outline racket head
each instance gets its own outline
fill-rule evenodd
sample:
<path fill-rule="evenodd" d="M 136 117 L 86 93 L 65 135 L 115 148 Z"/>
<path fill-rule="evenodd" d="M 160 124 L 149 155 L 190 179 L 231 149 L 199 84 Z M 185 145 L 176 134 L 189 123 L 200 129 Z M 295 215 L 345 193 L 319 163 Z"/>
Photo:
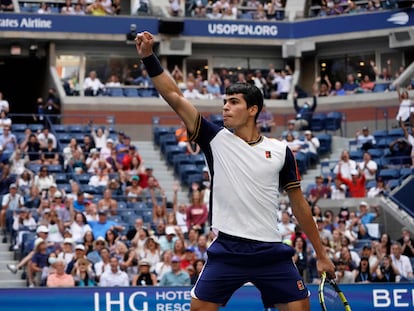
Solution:
<path fill-rule="evenodd" d="M 350 306 L 344 294 L 334 280 L 328 278 L 324 271 L 321 276 L 321 281 L 319 285 L 318 291 L 318 295 L 320 304 L 323 311 L 337 311 L 342 310 L 347 311 L 351 311 Z"/>

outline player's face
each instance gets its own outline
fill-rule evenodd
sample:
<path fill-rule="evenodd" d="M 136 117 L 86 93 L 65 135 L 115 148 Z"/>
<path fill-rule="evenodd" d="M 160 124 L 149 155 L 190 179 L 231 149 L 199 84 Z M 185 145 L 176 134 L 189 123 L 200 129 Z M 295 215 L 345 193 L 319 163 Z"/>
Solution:
<path fill-rule="evenodd" d="M 247 105 L 244 99 L 242 94 L 234 94 L 230 95 L 226 95 L 226 98 L 224 99 L 223 114 L 224 127 L 236 129 L 246 124 L 249 116 L 249 109 L 247 109 Z"/>

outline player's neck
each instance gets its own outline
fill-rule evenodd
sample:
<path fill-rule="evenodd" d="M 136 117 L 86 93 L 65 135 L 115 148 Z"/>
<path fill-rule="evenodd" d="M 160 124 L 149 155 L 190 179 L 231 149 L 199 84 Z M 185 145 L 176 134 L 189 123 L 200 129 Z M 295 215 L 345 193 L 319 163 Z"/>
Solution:
<path fill-rule="evenodd" d="M 242 139 L 249 144 L 258 143 L 256 142 L 260 141 L 261 137 L 260 133 L 255 130 L 248 131 L 236 130 L 234 134 L 238 136 Z"/>

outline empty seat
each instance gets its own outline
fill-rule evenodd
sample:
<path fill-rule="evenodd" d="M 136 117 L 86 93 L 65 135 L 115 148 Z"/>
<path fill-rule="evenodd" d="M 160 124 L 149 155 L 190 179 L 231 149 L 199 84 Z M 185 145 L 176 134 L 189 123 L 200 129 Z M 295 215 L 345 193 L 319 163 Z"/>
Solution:
<path fill-rule="evenodd" d="M 394 168 L 387 168 L 385 169 L 381 169 L 378 174 L 378 177 L 380 177 L 384 180 L 397 179 L 399 178 L 399 170 Z"/>
<path fill-rule="evenodd" d="M 400 186 L 401 183 L 399 179 L 391 179 L 387 181 L 387 187 L 390 189 L 388 190 L 392 190 L 397 187 Z"/>
<path fill-rule="evenodd" d="M 316 136 L 320 142 L 320 146 L 318 149 L 318 154 L 320 155 L 324 155 L 331 152 L 332 148 L 332 135 L 328 134 L 318 134 Z"/>
<path fill-rule="evenodd" d="M 79 124 L 71 124 L 73 125 L 68 125 L 67 127 L 67 131 L 70 133 L 83 133 L 84 131 L 84 126 Z"/>
<path fill-rule="evenodd" d="M 357 150 L 355 150 L 349 151 L 349 155 L 352 160 L 357 161 L 361 161 L 363 157 L 363 151 L 359 149 Z"/>
<path fill-rule="evenodd" d="M 375 139 L 377 142 L 381 139 L 383 138 L 387 138 L 388 134 L 388 131 L 386 130 L 376 130 L 372 133 L 375 138 Z"/>
<path fill-rule="evenodd" d="M 124 95 L 123 89 L 120 87 L 111 87 L 107 89 L 107 94 L 108 96 L 117 97 L 123 97 Z"/>
<path fill-rule="evenodd" d="M 56 132 L 57 133 L 63 133 L 67 131 L 65 130 L 67 130 L 65 125 L 59 124 L 55 124 L 53 125 L 52 126 L 52 130 Z"/>
<path fill-rule="evenodd" d="M 124 96 L 129 97 L 138 97 L 138 92 L 136 88 L 131 88 L 127 87 L 129 88 L 124 88 Z"/>
<path fill-rule="evenodd" d="M 384 153 L 383 149 L 368 149 L 367 151 L 371 156 L 371 157 L 373 160 L 378 159 L 382 157 Z"/>
<path fill-rule="evenodd" d="M 160 150 L 163 155 L 165 155 L 167 146 L 176 146 L 177 144 L 177 140 L 175 136 L 175 134 L 165 134 L 160 137 Z"/>
<path fill-rule="evenodd" d="M 188 185 L 188 176 L 201 173 L 199 169 L 196 165 L 192 164 L 184 164 L 186 165 L 181 165 L 179 169 L 179 178 L 182 184 L 184 185 Z"/>
<path fill-rule="evenodd" d="M 325 124 L 325 130 L 330 131 L 335 131 L 340 130 L 340 134 L 342 135 L 342 125 L 343 115 L 341 112 L 333 111 L 334 112 L 329 112 L 326 117 Z"/>
<path fill-rule="evenodd" d="M 22 123 L 15 123 L 17 124 L 12 124 L 11 128 L 13 133 L 20 132 L 24 132 L 28 126 L 26 125 L 28 124 Z"/>
<path fill-rule="evenodd" d="M 324 113 L 314 113 L 312 117 L 310 126 L 310 130 L 316 132 L 324 131 L 325 130 L 326 120 L 326 114 Z"/>

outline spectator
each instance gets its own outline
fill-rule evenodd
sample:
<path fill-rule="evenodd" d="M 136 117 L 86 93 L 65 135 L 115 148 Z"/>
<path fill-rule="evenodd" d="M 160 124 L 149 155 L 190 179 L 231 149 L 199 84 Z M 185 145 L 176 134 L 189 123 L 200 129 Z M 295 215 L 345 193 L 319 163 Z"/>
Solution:
<path fill-rule="evenodd" d="M 403 130 L 404 132 L 404 136 L 407 141 L 411 146 L 411 157 L 412 167 L 414 167 L 414 113 L 411 113 L 410 119 L 411 129 L 411 134 L 407 129 L 407 128 L 404 123 L 400 119 L 400 126 Z"/>
<path fill-rule="evenodd" d="M 411 155 L 413 147 L 405 138 L 398 138 L 396 139 L 390 143 L 389 147 L 391 158 L 391 160 L 392 164 L 401 165 L 407 165 L 412 166 L 413 164 L 411 159 Z"/>
<path fill-rule="evenodd" d="M 370 267 L 369 258 L 367 257 L 361 257 L 361 260 L 359 265 L 357 269 L 353 271 L 354 275 L 354 279 L 355 283 L 369 283 L 373 281 L 374 277 L 371 272 Z"/>
<path fill-rule="evenodd" d="M 136 15 L 145 16 L 149 15 L 150 11 L 150 9 L 149 0 L 133 0 L 135 1 L 131 2 L 131 15 Z"/>
<path fill-rule="evenodd" d="M 357 131 L 356 134 L 357 148 L 366 151 L 375 147 L 376 142 L 375 138 L 372 134 L 371 135 L 367 126 L 364 126 L 362 129 L 362 134 L 361 131 Z"/>
<path fill-rule="evenodd" d="M 74 7 L 72 5 L 71 0 L 65 0 L 65 4 L 62 7 L 60 13 L 66 15 L 73 15 L 75 10 L 74 11 Z"/>
<path fill-rule="evenodd" d="M 87 222 L 86 218 L 84 214 L 80 212 L 75 212 L 74 214 L 73 221 L 70 226 L 70 230 L 72 233 L 73 239 L 75 243 L 83 243 L 84 241 L 84 237 L 87 232 L 92 231 L 91 227 L 90 226 Z"/>
<path fill-rule="evenodd" d="M 342 176 L 341 169 L 341 165 L 343 164 L 339 164 L 339 171 L 337 175 L 337 178 L 348 187 L 350 197 L 355 198 L 360 197 L 365 197 L 366 195 L 366 190 L 365 185 L 366 179 L 364 173 L 360 170 L 355 169 L 351 171 L 351 178 L 349 179 Z"/>
<path fill-rule="evenodd" d="M 298 131 L 295 130 L 295 127 L 296 121 L 292 119 L 293 120 L 289 120 L 287 124 L 287 128 L 286 130 L 282 132 L 281 138 L 284 139 L 286 139 L 288 133 L 291 133 L 295 139 L 299 137 L 299 135 Z"/>
<path fill-rule="evenodd" d="M 342 200 L 346 198 L 347 190 L 347 189 L 346 185 L 341 182 L 341 180 L 336 177 L 334 178 L 334 182 L 332 185 L 332 177 L 330 174 L 328 177 L 328 185 L 330 185 L 330 190 L 331 196 L 329 197 L 333 200 Z"/>
<path fill-rule="evenodd" d="M 378 166 L 376 162 L 371 159 L 371 156 L 369 152 L 364 152 L 363 156 L 363 160 L 356 165 L 358 165 L 358 169 L 364 174 L 366 181 L 370 181 L 375 180 L 377 174 Z"/>
<path fill-rule="evenodd" d="M 384 181 L 381 177 L 377 177 L 375 186 L 368 189 L 367 197 L 369 198 L 373 198 L 385 195 L 388 193 L 388 190 Z"/>
<path fill-rule="evenodd" d="M 110 270 L 108 271 L 103 272 L 100 278 L 99 285 L 99 286 L 104 287 L 113 287 L 117 286 L 124 287 L 129 286 L 129 279 L 127 273 L 124 272 L 119 269 L 119 260 L 114 256 L 110 258 Z"/>
<path fill-rule="evenodd" d="M 91 137 L 92 137 L 96 148 L 100 151 L 107 146 L 107 143 L 109 135 L 109 129 L 105 127 L 104 129 L 101 127 L 97 127 L 95 130 L 93 126 L 91 126 Z"/>
<path fill-rule="evenodd" d="M 350 158 L 348 150 L 342 150 L 340 159 L 333 169 L 333 173 L 337 174 L 340 172 L 342 177 L 346 179 L 351 179 L 351 172 L 355 170 L 357 166 L 356 162 Z"/>
<path fill-rule="evenodd" d="M 186 85 L 186 89 L 183 92 L 184 97 L 188 99 L 201 99 L 202 97 L 202 96 L 195 86 L 195 83 L 191 81 L 187 81 Z"/>
<path fill-rule="evenodd" d="M 3 242 L 6 243 L 6 230 L 10 231 L 12 225 L 13 219 L 13 213 L 17 212 L 21 208 L 24 206 L 24 199 L 22 195 L 17 192 L 17 185 L 14 183 L 9 186 L 9 193 L 3 195 L 2 200 L 2 208 L 0 214 L 0 227 L 4 234 Z"/>
<path fill-rule="evenodd" d="M 362 81 L 360 82 L 359 87 L 359 91 L 365 93 L 371 92 L 373 91 L 375 86 L 375 82 L 371 81 L 369 75 L 364 75 L 364 77 Z"/>
<path fill-rule="evenodd" d="M 409 123 L 411 114 L 414 113 L 414 107 L 412 107 L 411 98 L 410 100 L 408 92 L 407 90 L 401 91 L 400 87 L 398 84 L 396 87 L 398 96 L 399 104 L 399 108 L 396 117 L 397 122 Z"/>
<path fill-rule="evenodd" d="M 261 133 L 271 133 L 272 131 L 272 126 L 273 128 L 276 124 L 274 120 L 274 118 L 273 113 L 267 110 L 266 105 L 263 105 L 262 111 L 259 113 L 256 124 L 258 128 Z"/>
<path fill-rule="evenodd" d="M 92 229 L 93 233 L 95 237 L 104 237 L 107 231 L 111 229 L 114 229 L 119 231 L 123 231 L 124 228 L 122 226 L 111 220 L 109 220 L 108 221 L 106 212 L 102 211 L 98 212 L 99 217 L 98 221 L 89 221 L 89 223 Z"/>
<path fill-rule="evenodd" d="M 274 80 L 272 82 L 276 87 L 276 94 L 275 94 L 277 99 L 282 99 L 286 100 L 291 89 L 292 77 L 291 73 L 286 71 L 287 70 L 281 70 L 280 73 L 276 73 Z"/>
<path fill-rule="evenodd" d="M 9 126 L 5 126 L 4 128 L 3 126 L 3 135 L 0 135 L 0 147 L 2 148 L 3 154 L 3 159 L 7 159 L 8 160 L 10 156 L 14 152 L 17 147 L 17 140 L 16 136 L 12 133 L 11 134 L 11 129 Z"/>
<path fill-rule="evenodd" d="M 53 140 L 50 138 L 48 138 L 47 144 L 46 148 L 42 148 L 41 151 L 41 160 L 43 165 L 58 165 L 60 162 L 58 149 L 53 147 Z"/>
<path fill-rule="evenodd" d="M 12 228 L 15 235 L 16 233 L 15 244 L 13 247 L 14 250 L 18 250 L 20 249 L 22 245 L 21 245 L 23 234 L 34 231 L 35 230 L 37 225 L 35 220 L 28 209 L 25 207 L 21 207 L 13 216 L 13 223 Z"/>
<path fill-rule="evenodd" d="M 334 88 L 330 93 L 331 96 L 342 96 L 346 95 L 346 93 L 344 87 L 342 85 L 341 81 L 336 81 L 334 85 Z"/>
<path fill-rule="evenodd" d="M 63 152 L 63 159 L 64 167 L 65 171 L 67 169 L 71 159 L 74 157 L 74 153 L 76 150 L 81 153 L 82 153 L 82 149 L 81 148 L 78 144 L 76 138 L 71 138 L 67 146 L 64 147 Z"/>
<path fill-rule="evenodd" d="M 1 0 L 0 3 L 0 11 L 7 12 L 14 12 L 14 5 L 12 0 Z"/>
<path fill-rule="evenodd" d="M 321 77 L 317 77 L 313 85 L 313 90 L 314 96 L 320 97 L 324 97 L 329 96 L 331 89 L 332 86 L 328 76 L 326 74 L 324 78 L 322 81 Z"/>
<path fill-rule="evenodd" d="M 72 275 L 65 273 L 65 267 L 66 263 L 65 260 L 61 259 L 57 259 L 53 265 L 54 270 L 55 268 L 55 273 L 50 274 L 47 278 L 47 282 L 46 283 L 47 287 L 73 287 L 75 286 L 75 282 L 72 276 Z"/>
<path fill-rule="evenodd" d="M 9 111 L 9 103 L 5 98 L 4 100 L 3 94 L 4 93 L 0 92 L 0 110 L 4 110 L 7 114 Z M 8 0 L 2 0 L 0 7 L 6 6 L 8 5 L 4 5 L 3 2 L 4 1 L 8 2 Z M 10 1 L 11 5 L 13 5 L 12 2 L 11 3 Z"/>
<path fill-rule="evenodd" d="M 38 189 L 41 194 L 42 192 L 42 196 L 46 196 L 49 189 L 52 184 L 55 184 L 55 181 L 53 175 L 49 174 L 49 170 L 48 170 L 47 166 L 43 165 L 40 169 L 38 174 L 34 176 L 34 184 Z"/>
<path fill-rule="evenodd" d="M 177 240 L 178 240 L 177 234 L 174 226 L 169 225 L 165 227 L 165 231 L 164 234 L 161 234 L 158 239 L 158 243 L 160 244 L 161 251 L 172 250 L 176 241 Z"/>
<path fill-rule="evenodd" d="M 315 177 L 315 186 L 311 188 L 309 195 L 308 200 L 311 204 L 312 205 L 316 203 L 320 198 L 325 199 L 329 197 L 330 195 L 330 189 L 325 183 L 324 185 L 324 180 L 323 176 L 319 175 Z"/>
<path fill-rule="evenodd" d="M 95 275 L 92 269 L 92 265 L 91 264 L 87 259 L 83 258 L 79 258 L 76 263 L 76 265 L 72 273 L 75 282 L 75 286 L 78 287 L 91 287 L 96 286 L 95 277 Z M 84 245 L 79 245 L 82 246 Z"/>
<path fill-rule="evenodd" d="M 376 270 L 376 276 L 375 281 L 384 283 L 388 282 L 392 283 L 396 282 L 397 276 L 399 275 L 399 271 L 398 270 L 393 263 L 391 257 L 387 255 L 385 255 L 382 259 Z"/>
<path fill-rule="evenodd" d="M 175 136 L 177 140 L 178 146 L 185 148 L 188 140 L 187 128 L 185 126 L 183 122 L 181 122 L 180 125 L 180 127 L 176 129 L 175 134 Z"/>
<path fill-rule="evenodd" d="M 41 148 L 47 148 L 49 139 L 53 140 L 52 141 L 52 148 L 57 148 L 57 140 L 54 134 L 50 132 L 48 127 L 44 127 L 42 131 L 42 132 L 37 135 L 37 139 L 39 143 Z"/>
<path fill-rule="evenodd" d="M 404 226 L 401 230 L 401 236 L 397 241 L 401 246 L 402 255 L 404 255 L 410 258 L 414 258 L 414 240 L 411 236 L 411 232 L 405 227 Z"/>
<path fill-rule="evenodd" d="M 85 96 L 95 96 L 102 95 L 104 91 L 104 86 L 97 76 L 96 71 L 90 71 L 89 76 L 84 80 L 83 87 L 84 92 Z M 99 5 L 94 3 L 90 5 Z M 90 9 L 87 10 L 90 11 Z"/>
<path fill-rule="evenodd" d="M 107 82 L 105 84 L 106 87 L 121 87 L 122 85 L 120 81 L 118 76 L 114 74 L 111 74 Z"/>
<path fill-rule="evenodd" d="M 53 88 L 49 88 L 46 100 L 44 107 L 44 113 L 48 116 L 51 123 L 54 124 L 58 124 L 59 122 L 59 117 L 61 109 L 60 100 L 55 89 Z"/>
<path fill-rule="evenodd" d="M 175 17 L 182 16 L 181 0 L 169 0 L 168 13 L 169 13 L 171 17 Z"/>
<path fill-rule="evenodd" d="M 7 112 L 5 110 L 1 110 L 0 113 L 0 135 L 3 134 L 3 128 L 7 126 L 7 127 L 11 128 L 12 124 L 12 120 L 8 117 Z"/>
<path fill-rule="evenodd" d="M 200 233 L 204 233 L 204 228 L 208 219 L 208 210 L 206 205 L 202 201 L 201 193 L 198 191 L 193 191 L 192 196 L 191 205 L 187 209 L 187 215 L 186 220 L 188 229 L 193 228 L 197 229 Z"/>
<path fill-rule="evenodd" d="M 391 247 L 391 258 L 393 265 L 399 272 L 400 277 L 400 281 L 409 282 L 413 280 L 414 279 L 413 268 L 411 264 L 410 260 L 407 256 L 402 254 L 402 248 L 400 243 L 398 242 L 394 242 Z"/>
<path fill-rule="evenodd" d="M 40 164 L 41 162 L 41 152 L 40 154 L 41 147 L 37 137 L 35 134 L 30 134 L 25 137 L 25 139 L 21 145 L 21 149 L 26 153 L 28 157 L 29 163 L 36 163 Z"/>
<path fill-rule="evenodd" d="M 38 14 L 51 14 L 51 11 L 49 5 L 45 2 L 41 2 L 39 9 L 37 11 Z"/>
<path fill-rule="evenodd" d="M 140 97 L 149 97 L 153 96 L 153 92 L 154 86 L 151 79 L 148 74 L 147 70 L 142 68 L 141 75 L 132 81 L 133 84 L 138 85 L 139 89 L 138 91 L 140 95 Z"/>
<path fill-rule="evenodd" d="M 190 277 L 186 271 L 182 270 L 180 266 L 181 260 L 178 256 L 173 256 L 171 260 L 171 271 L 165 273 L 160 281 L 159 285 L 162 286 L 189 286 L 191 283 Z"/>
<path fill-rule="evenodd" d="M 347 80 L 344 84 L 344 88 L 345 92 L 347 95 L 356 93 L 357 89 L 359 88 L 359 84 L 355 82 L 355 78 L 354 78 L 353 74 L 348 74 L 347 76 Z"/>
<path fill-rule="evenodd" d="M 279 223 L 278 221 L 278 230 L 279 230 L 282 237 L 282 241 L 289 239 L 294 232 L 295 228 L 295 224 L 291 222 L 291 218 L 288 212 L 286 211 L 282 211 L 281 215 L 281 219 Z"/>
<path fill-rule="evenodd" d="M 319 161 L 319 157 L 318 150 L 320 146 L 320 142 L 318 138 L 315 136 L 313 134 L 310 130 L 306 130 L 304 133 L 304 144 L 301 149 L 301 152 L 306 154 L 308 161 L 310 165 L 316 165 Z"/>
<path fill-rule="evenodd" d="M 35 239 L 34 246 L 34 251 L 32 259 L 31 257 L 30 271 L 27 273 L 33 274 L 27 278 L 34 282 L 29 284 L 29 287 L 33 287 L 37 286 L 38 287 L 42 285 L 42 269 L 48 265 L 48 260 L 47 247 L 44 239 L 40 238 Z"/>
<path fill-rule="evenodd" d="M 304 145 L 304 143 L 298 139 L 293 136 L 292 133 L 287 133 L 286 138 L 282 140 L 289 148 L 293 153 L 295 155 L 299 152 Z"/>
<path fill-rule="evenodd" d="M 374 212 L 369 212 L 370 208 L 369 204 L 367 202 L 363 201 L 361 201 L 359 205 L 359 213 L 358 211 L 357 216 L 361 221 L 361 223 L 365 226 L 368 224 L 373 222 L 376 218 L 378 218 L 380 214 L 379 209 L 377 206 L 373 206 L 374 210 Z"/>
<path fill-rule="evenodd" d="M 133 286 L 154 286 L 158 284 L 157 280 L 157 276 L 154 273 L 150 272 L 151 265 L 150 262 L 144 259 L 139 260 L 138 269 L 138 274 L 134 276 L 132 281 L 131 284 Z"/>
<path fill-rule="evenodd" d="M 83 139 L 83 143 L 81 144 L 81 148 L 83 152 L 83 156 L 85 157 L 89 157 L 90 154 L 92 149 L 96 149 L 95 143 L 90 135 L 84 135 Z"/>

